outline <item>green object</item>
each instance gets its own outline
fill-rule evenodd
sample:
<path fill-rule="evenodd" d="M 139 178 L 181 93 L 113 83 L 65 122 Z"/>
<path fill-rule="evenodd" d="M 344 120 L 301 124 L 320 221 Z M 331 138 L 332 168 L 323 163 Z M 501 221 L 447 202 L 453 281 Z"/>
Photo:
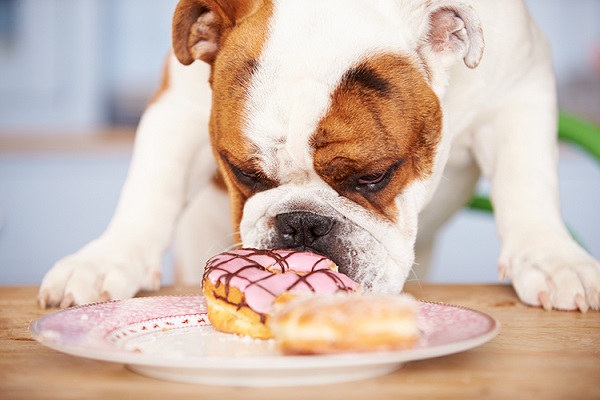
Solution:
<path fill-rule="evenodd" d="M 470 209 L 480 211 L 488 212 L 493 213 L 493 206 L 490 199 L 488 197 L 480 195 L 474 195 L 471 199 L 467 205 Z"/>
<path fill-rule="evenodd" d="M 559 116 L 558 127 L 558 137 L 561 141 L 575 145 L 587 153 L 600 164 L 600 128 L 594 124 L 584 120 L 565 113 L 561 112 Z M 493 212 L 493 205 L 488 197 L 477 194 L 467 203 L 467 207 L 474 210 L 488 212 Z"/>
<path fill-rule="evenodd" d="M 559 140 L 576 145 L 594 158 L 600 164 L 600 127 L 597 126 L 589 122 L 570 115 L 565 113 L 560 113 L 558 127 L 558 134 Z"/>
<path fill-rule="evenodd" d="M 558 127 L 558 140 L 574 145 L 578 147 L 587 153 L 600 164 L 600 128 L 594 124 L 584 120 L 565 113 L 561 112 L 559 116 Z M 493 206 L 491 200 L 486 196 L 476 194 L 471 199 L 466 206 L 473 210 L 493 213 Z M 581 244 L 576 235 L 570 230 L 572 236 Z"/>

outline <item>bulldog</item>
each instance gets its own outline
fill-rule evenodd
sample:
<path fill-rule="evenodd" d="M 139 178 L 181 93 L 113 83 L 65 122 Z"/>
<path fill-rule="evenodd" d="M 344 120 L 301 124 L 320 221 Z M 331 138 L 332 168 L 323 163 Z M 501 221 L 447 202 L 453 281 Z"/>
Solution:
<path fill-rule="evenodd" d="M 205 259 L 229 246 L 307 249 L 329 256 L 348 275 L 369 291 L 398 294 L 416 261 L 424 264 L 438 228 L 469 199 L 481 174 L 489 180 L 501 246 L 499 276 L 510 278 L 522 302 L 548 309 L 600 309 L 600 265 L 571 238 L 560 215 L 557 176 L 557 110 L 554 77 L 548 46 L 521 0 L 383 0 L 378 2 L 358 0 L 180 0 L 173 18 L 173 50 L 165 68 L 162 84 L 140 121 L 130 171 L 114 216 L 105 232 L 78 252 L 59 261 L 44 278 L 39 295 L 40 306 L 68 306 L 95 301 L 131 297 L 141 290 L 154 290 L 160 286 L 162 256 L 174 240 L 178 282 L 198 283 Z"/>

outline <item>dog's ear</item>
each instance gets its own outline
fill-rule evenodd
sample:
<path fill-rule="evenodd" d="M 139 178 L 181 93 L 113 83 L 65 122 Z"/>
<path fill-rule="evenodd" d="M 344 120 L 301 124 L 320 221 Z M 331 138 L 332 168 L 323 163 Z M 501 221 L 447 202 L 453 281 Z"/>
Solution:
<path fill-rule="evenodd" d="M 479 18 L 471 6 L 460 1 L 452 0 L 443 0 L 441 1 L 432 1 L 428 7 L 428 30 L 426 38 L 426 44 L 431 51 L 442 56 L 462 56 L 466 67 L 475 68 L 479 63 L 483 54 L 484 40 Z"/>
<path fill-rule="evenodd" d="M 256 12 L 262 4 L 262 0 L 180 0 L 174 13 L 172 28 L 172 43 L 174 52 L 179 61 L 185 65 L 191 64 L 194 60 L 199 59 L 211 64 L 214 60 L 224 37 L 235 25 Z"/>

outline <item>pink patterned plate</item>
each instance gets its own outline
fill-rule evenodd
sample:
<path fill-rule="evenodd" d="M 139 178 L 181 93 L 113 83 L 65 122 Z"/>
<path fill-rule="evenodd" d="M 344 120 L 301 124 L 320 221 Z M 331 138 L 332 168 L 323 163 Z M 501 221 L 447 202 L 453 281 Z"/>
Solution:
<path fill-rule="evenodd" d="M 205 300 L 202 296 L 168 297 L 149 297 L 80 306 L 48 314 L 32 322 L 30 329 L 33 337 L 47 347 L 76 356 L 126 364 L 131 370 L 152 377 L 168 380 L 215 385 L 244 386 L 293 386 L 322 384 L 356 380 L 383 375 L 397 369 L 405 362 L 441 356 L 459 352 L 479 346 L 495 337 L 500 326 L 494 318 L 482 312 L 455 306 L 435 303 L 420 302 L 419 326 L 423 334 L 423 341 L 414 348 L 402 351 L 313 356 L 285 356 L 279 353 L 272 341 L 264 341 L 216 332 L 207 319 Z"/>

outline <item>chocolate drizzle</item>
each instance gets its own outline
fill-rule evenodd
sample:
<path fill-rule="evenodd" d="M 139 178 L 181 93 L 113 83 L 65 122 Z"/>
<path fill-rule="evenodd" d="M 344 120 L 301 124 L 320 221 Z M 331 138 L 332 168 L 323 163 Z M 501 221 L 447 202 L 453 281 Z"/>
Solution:
<path fill-rule="evenodd" d="M 313 276 L 325 276 L 335 284 L 337 291 L 351 291 L 356 290 L 344 282 L 339 273 L 328 268 L 331 262 L 328 258 L 316 255 L 316 260 L 307 272 L 297 272 L 291 268 L 288 259 L 294 255 L 303 252 L 290 250 L 267 250 L 247 248 L 222 253 L 210 259 L 206 265 L 203 277 L 203 285 L 210 274 L 216 271 L 221 271 L 220 275 L 214 284 L 217 289 L 224 284 L 225 297 L 213 292 L 214 297 L 234 306 L 239 310 L 243 307 L 250 307 L 247 302 L 245 293 L 253 286 L 257 286 L 264 292 L 272 296 L 274 301 L 281 293 L 275 293 L 269 286 L 269 280 L 277 279 L 277 275 L 293 272 L 296 280 L 283 291 L 289 291 L 303 285 L 310 291 L 314 292 L 318 291 L 308 280 Z M 232 302 L 229 298 L 231 281 L 235 278 L 241 279 L 247 282 L 247 286 L 242 291 L 243 296 L 240 302 Z M 253 281 L 242 273 L 249 269 L 256 269 L 269 272 L 269 273 Z M 235 260 L 242 260 L 241 266 L 234 270 L 225 267 Z M 261 317 L 261 322 L 265 322 L 266 318 L 265 314 L 257 312 Z"/>

